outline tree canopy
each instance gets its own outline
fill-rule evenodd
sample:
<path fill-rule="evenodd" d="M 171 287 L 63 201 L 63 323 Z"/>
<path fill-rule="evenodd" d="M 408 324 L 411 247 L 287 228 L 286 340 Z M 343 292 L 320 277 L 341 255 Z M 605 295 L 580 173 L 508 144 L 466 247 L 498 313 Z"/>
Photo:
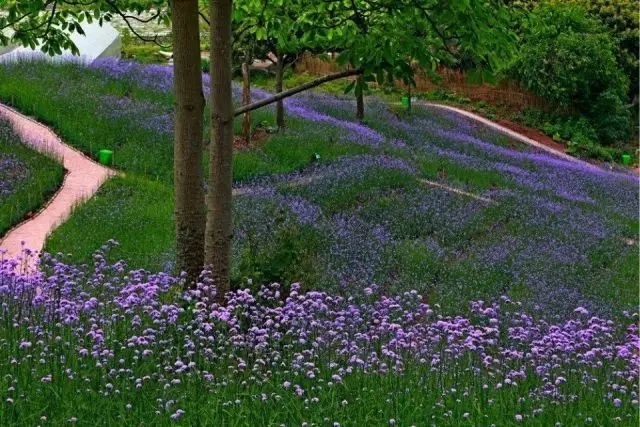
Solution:
<path fill-rule="evenodd" d="M 4 0 L 0 5 L 0 45 L 17 44 L 34 49 L 39 47 L 42 51 L 51 55 L 61 54 L 65 48 L 76 54 L 79 52 L 70 37 L 74 33 L 84 34 L 82 24 L 97 21 L 101 26 L 103 22 L 108 22 L 116 15 L 121 17 L 128 24 L 134 21 L 147 22 L 154 20 L 170 25 L 170 13 L 165 0 L 40 0 Z M 131 31 L 139 37 L 147 41 L 155 41 L 137 33 L 133 27 L 129 25 Z M 142 18 L 141 15 L 146 12 L 151 12 L 148 17 Z"/>

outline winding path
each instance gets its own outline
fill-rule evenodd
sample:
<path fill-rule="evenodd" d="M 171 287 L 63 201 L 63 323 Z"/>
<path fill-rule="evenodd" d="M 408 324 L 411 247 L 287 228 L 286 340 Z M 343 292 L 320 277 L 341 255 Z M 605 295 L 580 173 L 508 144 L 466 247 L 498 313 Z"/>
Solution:
<path fill-rule="evenodd" d="M 49 202 L 33 217 L 19 224 L 8 232 L 0 241 L 0 251 L 5 251 L 3 256 L 7 258 L 17 258 L 21 255 L 23 246 L 33 251 L 41 252 L 46 238 L 52 231 L 69 217 L 74 207 L 91 197 L 108 178 L 116 174 L 114 171 L 95 162 L 78 151 L 63 143 L 52 130 L 40 123 L 0 103 L 0 119 L 10 122 L 16 134 L 27 144 L 36 150 L 59 160 L 63 165 L 67 172 L 61 187 Z M 27 267 L 32 270 L 35 266 L 37 257 L 32 257 Z"/>

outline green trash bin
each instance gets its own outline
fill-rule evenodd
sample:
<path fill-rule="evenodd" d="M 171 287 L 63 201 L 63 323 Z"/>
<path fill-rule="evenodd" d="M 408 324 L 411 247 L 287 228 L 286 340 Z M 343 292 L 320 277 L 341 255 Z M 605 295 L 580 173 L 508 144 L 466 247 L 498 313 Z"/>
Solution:
<path fill-rule="evenodd" d="M 411 98 L 408 96 L 403 96 L 401 100 L 401 102 L 405 110 L 410 111 L 411 107 Z"/>
<path fill-rule="evenodd" d="M 623 165 L 630 165 L 631 163 L 631 155 L 627 154 L 623 154 L 622 157 L 622 161 Z"/>
<path fill-rule="evenodd" d="M 106 165 L 112 165 L 113 159 L 113 151 L 105 149 L 103 149 L 99 151 L 98 160 L 101 164 Z"/>

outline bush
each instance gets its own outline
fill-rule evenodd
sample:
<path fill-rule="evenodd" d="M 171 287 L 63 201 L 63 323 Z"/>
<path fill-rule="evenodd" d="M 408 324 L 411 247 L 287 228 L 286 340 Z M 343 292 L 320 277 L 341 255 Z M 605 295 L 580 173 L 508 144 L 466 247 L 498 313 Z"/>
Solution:
<path fill-rule="evenodd" d="M 593 125 L 598 131 L 598 135 L 602 144 L 609 145 L 617 141 L 627 141 L 630 133 L 630 114 L 623 104 L 622 98 L 617 94 L 611 91 L 606 91 L 601 93 L 592 105 L 589 112 L 589 116 Z"/>
<path fill-rule="evenodd" d="M 567 142 L 567 152 L 575 156 L 591 158 L 610 162 L 618 160 L 622 152 L 618 149 L 603 146 L 598 143 L 598 136 L 596 131 L 588 119 L 583 117 L 576 119 L 557 119 L 553 122 L 546 122 L 543 127 L 544 132 L 555 140 Z"/>
<path fill-rule="evenodd" d="M 640 34 L 639 30 L 640 18 L 637 1 L 625 0 L 553 0 L 558 3 L 562 2 L 576 4 L 585 8 L 590 15 L 600 20 L 610 31 L 617 44 L 617 48 L 614 52 L 619 65 L 631 81 L 629 96 L 629 100 L 638 95 L 638 80 L 639 38 Z"/>
<path fill-rule="evenodd" d="M 533 10 L 536 6 L 545 1 L 554 4 L 568 4 L 577 5 L 584 8 L 590 16 L 598 20 L 607 27 L 617 45 L 614 53 L 619 65 L 631 82 L 628 101 L 638 96 L 639 74 L 638 70 L 640 46 L 640 18 L 637 1 L 627 0 L 515 0 L 512 4 L 518 17 L 522 16 L 521 10 Z"/>
<path fill-rule="evenodd" d="M 533 92 L 557 106 L 559 110 L 576 109 L 579 114 L 587 117 L 595 130 L 601 143 L 606 144 L 629 139 L 629 114 L 623 106 L 628 90 L 628 80 L 618 65 L 614 54 L 616 43 L 609 33 L 596 19 L 588 17 L 580 6 L 561 4 L 543 4 L 535 8 L 526 24 L 520 56 L 513 69 L 517 77 Z"/>
<path fill-rule="evenodd" d="M 597 139 L 597 135 L 589 121 L 584 118 L 580 118 L 578 119 L 569 119 L 567 120 L 559 119 L 552 123 L 546 122 L 544 125 L 543 129 L 546 134 L 553 137 L 555 140 L 588 142 L 595 142 Z"/>

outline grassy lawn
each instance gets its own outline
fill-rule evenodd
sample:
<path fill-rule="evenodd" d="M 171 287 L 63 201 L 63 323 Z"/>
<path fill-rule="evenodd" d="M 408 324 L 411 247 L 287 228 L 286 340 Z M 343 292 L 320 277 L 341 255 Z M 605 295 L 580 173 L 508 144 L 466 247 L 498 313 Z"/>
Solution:
<path fill-rule="evenodd" d="M 38 210 L 60 186 L 64 178 L 64 168 L 56 161 L 31 149 L 22 143 L 14 133 L 8 123 L 0 121 L 0 238 L 4 235 L 10 228 L 19 223 L 31 214 L 35 214 Z"/>

